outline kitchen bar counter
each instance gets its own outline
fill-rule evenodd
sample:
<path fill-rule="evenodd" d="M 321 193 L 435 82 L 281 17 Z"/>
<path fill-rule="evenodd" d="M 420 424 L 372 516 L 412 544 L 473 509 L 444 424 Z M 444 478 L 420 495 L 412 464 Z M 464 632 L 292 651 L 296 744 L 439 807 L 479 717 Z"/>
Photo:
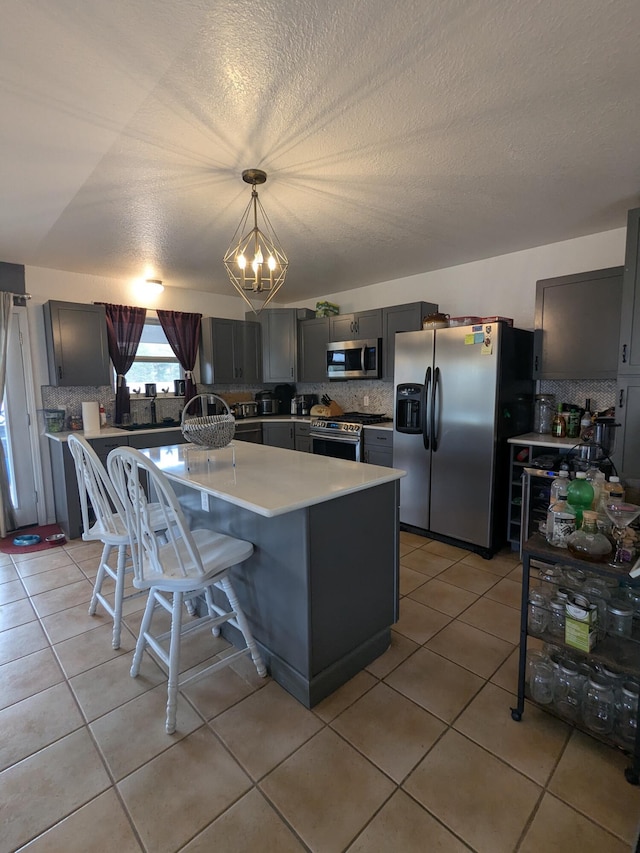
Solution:
<path fill-rule="evenodd" d="M 580 438 L 560 438 L 547 434 L 542 434 L 535 432 L 528 433 L 515 436 L 508 439 L 508 444 L 517 444 L 555 448 L 568 450 L 573 448 L 582 443 Z"/>
<path fill-rule="evenodd" d="M 212 528 L 253 542 L 255 551 L 235 575 L 234 583 L 272 677 L 308 708 L 314 706 L 389 648 L 392 624 L 398 620 L 399 594 L 399 481 L 404 471 L 311 455 L 280 448 L 236 442 L 234 468 L 231 447 L 211 452 L 189 444 L 143 450 L 169 476 L 191 527 Z M 228 624 L 222 631 L 230 640 L 240 642 Z"/>

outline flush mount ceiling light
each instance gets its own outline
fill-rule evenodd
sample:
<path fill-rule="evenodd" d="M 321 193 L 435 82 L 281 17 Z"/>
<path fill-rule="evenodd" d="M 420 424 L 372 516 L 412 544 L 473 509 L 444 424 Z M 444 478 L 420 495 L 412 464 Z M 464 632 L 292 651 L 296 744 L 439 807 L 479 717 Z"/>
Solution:
<path fill-rule="evenodd" d="M 165 289 L 161 280 L 153 279 L 145 279 L 145 286 L 148 294 L 152 295 L 161 293 Z"/>
<path fill-rule="evenodd" d="M 224 263 L 232 285 L 256 315 L 272 300 L 284 282 L 288 267 L 288 260 L 281 247 L 270 222 L 259 199 L 256 186 L 266 182 L 268 174 L 258 169 L 248 169 L 242 172 L 243 181 L 252 185 L 251 198 L 224 258 Z M 257 309 L 252 303 L 251 299 L 264 300 Z M 259 215 L 262 222 L 262 229 L 259 225 Z"/>

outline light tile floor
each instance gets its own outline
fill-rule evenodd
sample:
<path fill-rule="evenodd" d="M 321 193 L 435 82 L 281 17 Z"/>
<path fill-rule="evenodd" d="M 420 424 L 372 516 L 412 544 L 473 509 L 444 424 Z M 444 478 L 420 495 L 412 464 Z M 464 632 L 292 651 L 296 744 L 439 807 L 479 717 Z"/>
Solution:
<path fill-rule="evenodd" d="M 640 818 L 640 790 L 624 781 L 625 757 L 527 704 L 521 724 L 510 720 L 516 682 L 520 569 L 514 555 L 505 552 L 488 561 L 463 550 L 403 532 L 401 550 L 402 613 L 389 651 L 310 712 L 272 681 L 258 679 L 248 660 L 197 682 L 180 692 L 177 734 L 164 734 L 165 676 L 149 656 L 138 679 L 130 679 L 129 667 L 144 598 L 127 603 L 121 650 L 111 650 L 111 622 L 102 614 L 89 618 L 87 609 L 99 548 L 75 541 L 53 551 L 0 557 L 0 853 L 22 849 L 35 853 L 78 853 L 87 851 L 208 853 L 219 848 L 227 851 L 350 853 L 432 852 L 525 853 L 622 853 L 632 848 Z M 184 655 L 183 668 L 197 667 L 213 653 L 224 654 L 227 644 L 204 633 Z"/>

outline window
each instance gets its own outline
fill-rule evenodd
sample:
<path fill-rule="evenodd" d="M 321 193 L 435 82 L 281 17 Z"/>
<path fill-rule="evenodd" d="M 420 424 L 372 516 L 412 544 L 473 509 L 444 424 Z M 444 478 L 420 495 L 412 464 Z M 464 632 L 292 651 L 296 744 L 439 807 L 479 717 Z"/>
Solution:
<path fill-rule="evenodd" d="M 158 393 L 172 389 L 173 381 L 184 377 L 182 369 L 172 349 L 158 320 L 148 320 L 145 323 L 134 362 L 126 376 L 128 388 L 132 391 L 143 391 L 145 383 L 156 383 Z"/>

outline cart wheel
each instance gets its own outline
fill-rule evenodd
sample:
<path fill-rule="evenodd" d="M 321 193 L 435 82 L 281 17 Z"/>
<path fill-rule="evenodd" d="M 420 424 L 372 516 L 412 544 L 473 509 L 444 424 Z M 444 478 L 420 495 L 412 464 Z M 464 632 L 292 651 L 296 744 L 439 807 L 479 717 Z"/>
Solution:
<path fill-rule="evenodd" d="M 632 767 L 626 767 L 624 773 L 625 777 L 628 782 L 633 785 L 639 785 L 640 781 L 638 774 Z"/>
<path fill-rule="evenodd" d="M 511 711 L 512 720 L 520 722 L 522 718 L 522 712 L 516 708 L 512 708 Z"/>

